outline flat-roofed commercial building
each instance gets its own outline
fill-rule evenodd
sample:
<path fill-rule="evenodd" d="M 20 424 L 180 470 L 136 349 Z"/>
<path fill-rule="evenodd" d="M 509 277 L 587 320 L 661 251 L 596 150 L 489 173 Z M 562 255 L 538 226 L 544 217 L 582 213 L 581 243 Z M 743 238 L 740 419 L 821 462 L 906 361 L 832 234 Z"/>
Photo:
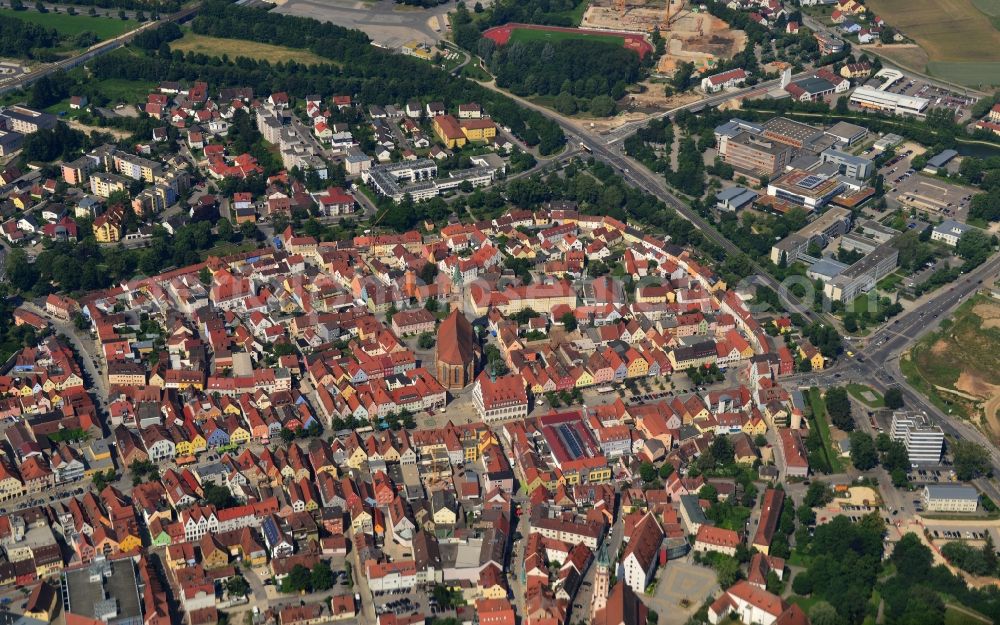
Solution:
<path fill-rule="evenodd" d="M 974 512 L 978 511 L 979 493 L 975 488 L 967 485 L 949 484 L 930 484 L 925 486 L 922 496 L 922 500 L 925 511 L 932 512 Z"/>
<path fill-rule="evenodd" d="M 853 145 L 861 141 L 867 136 L 868 132 L 867 128 L 841 121 L 835 124 L 825 131 L 825 134 L 835 138 L 839 144 L 848 146 Z"/>
<path fill-rule="evenodd" d="M 929 464 L 936 464 L 940 462 L 944 441 L 944 434 L 941 428 L 930 423 L 925 414 L 898 411 L 893 414 L 891 424 L 890 435 L 894 441 L 902 442 L 907 449 L 910 465 Z"/>
<path fill-rule="evenodd" d="M 792 170 L 768 184 L 767 192 L 769 196 L 814 210 L 820 209 L 824 206 L 844 188 L 844 184 L 834 177 L 826 177 L 803 170 Z"/>
<path fill-rule="evenodd" d="M 924 116 L 929 103 L 927 99 L 894 93 L 866 86 L 860 86 L 851 94 L 850 103 L 862 108 L 888 112 L 918 116 Z"/>
<path fill-rule="evenodd" d="M 856 156 L 836 149 L 828 148 L 821 153 L 822 163 L 832 163 L 837 166 L 841 174 L 858 181 L 867 180 L 874 172 L 874 164 L 872 160 L 862 157 Z"/>
<path fill-rule="evenodd" d="M 870 291 L 880 279 L 893 271 L 898 265 L 898 250 L 889 243 L 878 245 L 873 251 L 841 273 L 825 285 L 824 292 L 831 299 L 840 301 L 845 303 L 853 301 L 858 295 Z"/>
<path fill-rule="evenodd" d="M 729 139 L 730 139 L 744 132 L 748 132 L 752 134 L 760 134 L 763 130 L 762 126 L 753 122 L 748 121 L 737 118 L 734 118 L 727 122 L 716 127 L 714 133 L 720 156 L 725 156 L 727 152 Z"/>
<path fill-rule="evenodd" d="M 768 120 L 763 126 L 763 136 L 796 148 L 801 148 L 824 134 L 822 131 L 812 126 L 785 118 L 780 117 Z"/>
<path fill-rule="evenodd" d="M 776 243 L 772 247 L 770 256 L 772 261 L 777 265 L 780 261 L 781 255 L 784 254 L 787 263 L 795 262 L 806 250 L 810 243 L 814 241 L 824 247 L 830 239 L 844 235 L 850 227 L 851 221 L 851 210 L 839 207 L 831 207 L 797 232 Z"/>
<path fill-rule="evenodd" d="M 740 172 L 771 178 L 784 171 L 786 165 L 791 160 L 792 150 L 788 145 L 746 132 L 742 132 L 728 140 L 724 161 Z"/>

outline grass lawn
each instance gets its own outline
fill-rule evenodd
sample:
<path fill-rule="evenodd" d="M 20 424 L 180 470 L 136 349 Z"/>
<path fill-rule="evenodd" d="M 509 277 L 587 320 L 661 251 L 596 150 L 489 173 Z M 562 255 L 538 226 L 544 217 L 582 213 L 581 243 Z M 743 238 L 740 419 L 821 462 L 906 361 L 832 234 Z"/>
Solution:
<path fill-rule="evenodd" d="M 194 52 L 219 57 L 226 55 L 231 59 L 242 57 L 274 63 L 293 61 L 306 64 L 335 64 L 330 59 L 326 59 L 306 50 L 302 50 L 244 40 L 211 37 L 197 34 L 187 30 L 182 38 L 170 43 L 171 50 L 179 50 L 183 52 Z"/>
<path fill-rule="evenodd" d="M 813 558 L 810 556 L 804 555 L 797 551 L 793 551 L 791 557 L 787 560 L 787 564 L 799 567 L 808 568 L 811 564 Z"/>
<path fill-rule="evenodd" d="M 899 284 L 903 280 L 904 276 L 897 272 L 895 272 L 886 276 L 877 283 L 877 288 L 881 290 L 890 292 L 896 290 Z"/>
<path fill-rule="evenodd" d="M 210 256 L 215 256 L 222 257 L 238 253 L 257 249 L 265 246 L 265 242 L 249 241 L 239 243 L 221 242 L 201 254 L 204 259 Z M 238 225 L 234 224 L 234 228 L 239 229 Z"/>
<path fill-rule="evenodd" d="M 816 425 L 823 441 L 824 450 L 833 473 L 839 473 L 843 471 L 843 466 L 839 454 L 833 447 L 829 421 L 826 410 L 824 401 L 818 388 L 814 387 L 809 390 L 809 400 L 812 411 L 812 420 L 810 425 Z"/>
<path fill-rule="evenodd" d="M 991 62 L 987 61 L 977 62 L 972 61 L 964 62 L 933 61 L 926 64 L 926 70 L 928 74 L 962 85 L 975 88 L 1000 85 L 1000 62 L 995 61 Z"/>
<path fill-rule="evenodd" d="M 881 394 L 866 385 L 854 383 L 851 383 L 846 386 L 849 394 L 859 401 L 871 408 L 880 408 L 884 407 L 884 400 Z M 871 394 L 875 399 L 871 401 L 865 398 L 865 394 Z"/>
<path fill-rule="evenodd" d="M 792 595 L 787 598 L 788 603 L 797 604 L 804 612 L 808 614 L 810 608 L 821 600 L 819 597 L 813 596 L 806 597 L 798 595 Z"/>
<path fill-rule="evenodd" d="M 624 38 L 620 36 L 610 35 L 599 35 L 562 31 L 552 31 L 522 28 L 515 28 L 511 34 L 510 38 L 510 42 L 524 41 L 556 41 L 576 39 L 585 39 L 604 42 L 614 44 L 620 46 L 624 46 Z"/>
<path fill-rule="evenodd" d="M 472 60 L 462 68 L 461 72 L 462 76 L 478 81 L 488 82 L 491 78 L 489 74 L 479 66 L 477 62 Z"/>
<path fill-rule="evenodd" d="M 590 0 L 580 0 L 575 8 L 571 10 L 562 12 L 557 15 L 569 17 L 573 26 L 579 26 L 581 23 L 584 15 L 590 3 Z M 987 0 L 979 0 L 982 1 L 989 1 Z"/>
<path fill-rule="evenodd" d="M 944 398 L 933 388 L 921 374 L 912 358 L 912 354 L 899 359 L 900 369 L 909 384 L 925 396 L 937 407 L 945 413 L 955 413 L 966 418 L 969 417 L 963 405 Z"/>
<path fill-rule="evenodd" d="M 116 18 L 100 17 L 92 17 L 88 15 L 69 15 L 65 13 L 39 13 L 35 11 L 15 11 L 8 9 L 0 9 L 0 15 L 19 19 L 57 30 L 62 35 L 71 37 L 87 31 L 95 33 L 99 39 L 104 40 L 113 38 L 138 27 L 139 23 L 133 20 L 121 20 Z"/>
<path fill-rule="evenodd" d="M 987 617 L 978 613 L 975 611 L 965 607 L 952 604 L 947 604 L 945 614 L 944 625 L 974 625 L 980 623 L 988 624 L 992 621 Z"/>
<path fill-rule="evenodd" d="M 98 90 L 112 102 L 125 102 L 136 103 L 140 101 L 145 101 L 146 96 L 158 85 L 156 83 L 147 81 L 133 81 L 121 79 L 105 79 L 97 83 Z"/>

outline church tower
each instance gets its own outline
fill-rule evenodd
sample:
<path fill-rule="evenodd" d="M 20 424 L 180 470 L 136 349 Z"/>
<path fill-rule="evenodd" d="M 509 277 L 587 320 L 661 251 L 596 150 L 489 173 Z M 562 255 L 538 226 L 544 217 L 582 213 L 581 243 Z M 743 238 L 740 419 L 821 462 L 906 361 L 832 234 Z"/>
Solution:
<path fill-rule="evenodd" d="M 610 589 L 610 563 L 607 552 L 607 540 L 602 542 L 598 552 L 593 589 L 591 611 L 591 622 L 594 622 L 598 613 L 606 607 L 608 597 Z"/>

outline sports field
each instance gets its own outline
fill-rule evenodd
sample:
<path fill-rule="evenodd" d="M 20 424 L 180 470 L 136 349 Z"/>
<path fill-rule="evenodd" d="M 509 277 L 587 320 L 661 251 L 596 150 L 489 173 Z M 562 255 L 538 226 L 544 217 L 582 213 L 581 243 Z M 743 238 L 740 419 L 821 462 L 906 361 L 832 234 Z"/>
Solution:
<path fill-rule="evenodd" d="M 242 57 L 257 60 L 265 60 L 271 63 L 294 61 L 305 64 L 329 64 L 333 62 L 308 51 L 249 41 L 205 36 L 188 31 L 182 38 L 170 43 L 170 49 L 185 52 L 192 52 L 219 57 L 225 54 L 231 59 Z"/>
<path fill-rule="evenodd" d="M 995 64 L 1000 62 L 1000 0 L 869 0 L 866 4 L 870 10 L 917 43 L 927 55 L 927 71 L 934 75 L 971 86 L 1000 84 L 1000 75 Z"/>
<path fill-rule="evenodd" d="M 39 13 L 35 11 L 15 11 L 8 9 L 0 9 L 0 15 L 19 19 L 46 27 L 54 29 L 62 35 L 71 37 L 89 31 L 95 33 L 100 40 L 107 40 L 139 27 L 138 23 L 132 20 L 121 20 L 116 18 L 102 17 L 92 17 L 88 15 L 69 15 L 65 13 Z M 86 12 L 86 7 L 81 10 Z"/>
<path fill-rule="evenodd" d="M 532 29 L 517 29 L 512 32 L 509 40 L 514 42 L 523 41 L 557 41 L 575 39 L 601 41 L 618 45 L 624 45 L 624 37 L 612 35 L 600 35 L 559 31 L 538 30 Z"/>

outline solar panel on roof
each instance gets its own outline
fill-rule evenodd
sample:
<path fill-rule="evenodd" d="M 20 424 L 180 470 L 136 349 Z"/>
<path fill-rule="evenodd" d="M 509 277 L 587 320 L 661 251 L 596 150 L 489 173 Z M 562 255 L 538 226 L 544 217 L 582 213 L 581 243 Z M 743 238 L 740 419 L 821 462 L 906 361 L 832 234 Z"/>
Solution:
<path fill-rule="evenodd" d="M 810 190 L 814 189 L 824 182 L 824 179 L 818 176 L 814 175 L 809 175 L 804 178 L 798 182 L 798 186 Z"/>

